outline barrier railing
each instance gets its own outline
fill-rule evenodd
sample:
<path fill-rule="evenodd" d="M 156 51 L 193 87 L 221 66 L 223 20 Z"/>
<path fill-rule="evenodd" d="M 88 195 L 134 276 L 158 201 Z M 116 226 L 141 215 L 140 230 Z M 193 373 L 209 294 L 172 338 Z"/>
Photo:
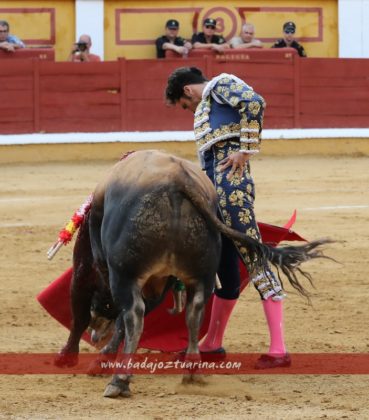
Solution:
<path fill-rule="evenodd" d="M 113 62 L 83 63 L 55 62 L 37 59 L 0 60 L 0 133 L 65 132 L 154 131 L 186 131 L 192 129 L 193 119 L 191 113 L 186 113 L 177 107 L 172 108 L 165 105 L 164 92 L 168 76 L 175 68 L 185 65 L 200 67 L 209 78 L 224 72 L 234 74 L 243 79 L 265 98 L 267 104 L 264 122 L 264 128 L 369 127 L 369 59 L 323 59 L 303 58 L 282 50 L 264 51 L 262 55 L 255 51 L 243 52 L 248 56 L 240 56 L 234 49 L 232 54 L 209 56 L 190 56 L 185 60 L 181 58 L 169 58 L 158 60 L 129 60 L 121 59 Z"/>
<path fill-rule="evenodd" d="M 18 49 L 13 52 L 7 52 L 0 49 L 0 60 L 7 59 L 25 59 L 34 58 L 42 60 L 53 61 L 55 60 L 55 53 L 54 49 L 49 47 L 43 48 L 32 48 Z"/>
<path fill-rule="evenodd" d="M 231 61 L 244 60 L 253 60 L 251 61 L 260 60 L 292 60 L 293 56 L 297 55 L 297 51 L 292 48 L 277 49 L 269 48 L 247 48 L 249 49 L 242 48 L 230 49 L 220 53 L 216 51 L 204 48 L 204 49 L 191 49 L 185 57 L 172 50 L 166 50 L 165 54 L 166 58 L 175 58 L 179 59 L 194 58 L 200 58 L 207 56 L 215 58 L 219 60 Z"/>

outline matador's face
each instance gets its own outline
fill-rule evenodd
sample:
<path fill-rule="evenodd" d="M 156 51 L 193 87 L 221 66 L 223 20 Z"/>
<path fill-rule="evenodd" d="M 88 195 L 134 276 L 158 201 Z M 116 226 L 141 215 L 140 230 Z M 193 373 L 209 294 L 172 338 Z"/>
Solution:
<path fill-rule="evenodd" d="M 192 97 L 191 97 L 184 96 L 179 99 L 178 103 L 181 105 L 182 109 L 192 111 L 190 112 L 195 113 L 197 107 L 200 101 L 195 99 Z"/>
<path fill-rule="evenodd" d="M 182 108 L 186 110 L 187 109 L 194 113 L 202 98 L 202 93 L 206 84 L 207 83 L 201 83 L 203 84 L 198 84 L 188 85 L 184 86 L 184 92 L 183 96 L 179 99 L 178 103 L 182 106 Z"/>

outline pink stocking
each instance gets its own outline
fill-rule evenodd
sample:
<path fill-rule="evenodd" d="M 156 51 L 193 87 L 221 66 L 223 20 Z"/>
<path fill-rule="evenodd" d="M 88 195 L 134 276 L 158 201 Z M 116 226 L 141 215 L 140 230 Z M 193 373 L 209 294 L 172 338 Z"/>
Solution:
<path fill-rule="evenodd" d="M 229 299 L 224 299 L 214 296 L 211 313 L 211 317 L 208 331 L 205 339 L 199 347 L 201 351 L 205 352 L 219 349 L 222 345 L 224 335 L 227 324 L 233 309 L 238 299 L 227 300 Z"/>
<path fill-rule="evenodd" d="M 267 299 L 262 301 L 264 310 L 268 325 L 270 336 L 270 346 L 268 354 L 271 355 L 283 355 L 286 353 L 286 349 L 284 341 L 283 326 L 283 301 L 273 301 L 271 297 Z"/>

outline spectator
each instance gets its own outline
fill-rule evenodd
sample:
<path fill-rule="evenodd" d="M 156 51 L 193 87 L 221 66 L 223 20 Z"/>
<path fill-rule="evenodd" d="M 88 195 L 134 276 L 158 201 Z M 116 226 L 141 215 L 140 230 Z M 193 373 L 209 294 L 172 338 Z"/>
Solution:
<path fill-rule="evenodd" d="M 284 37 L 283 39 L 279 39 L 273 46 L 272 44 L 272 48 L 292 48 L 296 49 L 300 57 L 307 57 L 306 53 L 302 45 L 297 42 L 294 38 L 295 30 L 296 32 L 296 27 L 295 23 L 290 21 L 291 22 L 286 22 L 283 26 Z"/>
<path fill-rule="evenodd" d="M 1 49 L 8 52 L 13 52 L 17 49 L 25 48 L 25 44 L 17 37 L 13 35 L 10 35 L 9 32 L 10 27 L 8 22 L 3 20 L 0 20 L 0 49 Z"/>
<path fill-rule="evenodd" d="M 222 35 L 215 35 L 216 24 L 216 20 L 211 18 L 206 18 L 203 23 L 203 32 L 198 33 L 193 35 L 192 39 L 193 49 L 211 49 L 216 51 L 221 52 L 230 47 Z"/>
<path fill-rule="evenodd" d="M 251 48 L 263 48 L 263 43 L 259 40 L 254 38 L 255 30 L 254 25 L 251 23 L 245 23 L 242 27 L 242 29 L 239 37 L 233 37 L 230 42 L 231 47 L 234 48 L 240 48 L 244 49 Z"/>
<path fill-rule="evenodd" d="M 165 29 L 165 35 L 161 36 L 156 40 L 157 58 L 165 58 L 165 50 L 171 50 L 175 52 L 180 55 L 186 56 L 191 48 L 192 50 L 192 44 L 181 37 L 178 36 L 179 28 L 179 23 L 176 19 L 171 19 L 166 22 Z"/>
<path fill-rule="evenodd" d="M 77 43 L 74 43 L 70 54 L 67 61 L 76 62 L 98 62 L 102 59 L 97 55 L 90 53 L 90 51 L 92 44 L 91 37 L 88 35 L 81 35 Z"/>

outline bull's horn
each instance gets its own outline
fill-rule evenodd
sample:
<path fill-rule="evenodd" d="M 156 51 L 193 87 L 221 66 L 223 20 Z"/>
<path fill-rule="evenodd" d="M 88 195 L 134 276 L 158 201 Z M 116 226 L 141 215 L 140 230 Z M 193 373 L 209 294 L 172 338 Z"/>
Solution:
<path fill-rule="evenodd" d="M 215 283 L 216 289 L 222 289 L 222 285 L 219 278 L 217 274 L 216 273 Z"/>

